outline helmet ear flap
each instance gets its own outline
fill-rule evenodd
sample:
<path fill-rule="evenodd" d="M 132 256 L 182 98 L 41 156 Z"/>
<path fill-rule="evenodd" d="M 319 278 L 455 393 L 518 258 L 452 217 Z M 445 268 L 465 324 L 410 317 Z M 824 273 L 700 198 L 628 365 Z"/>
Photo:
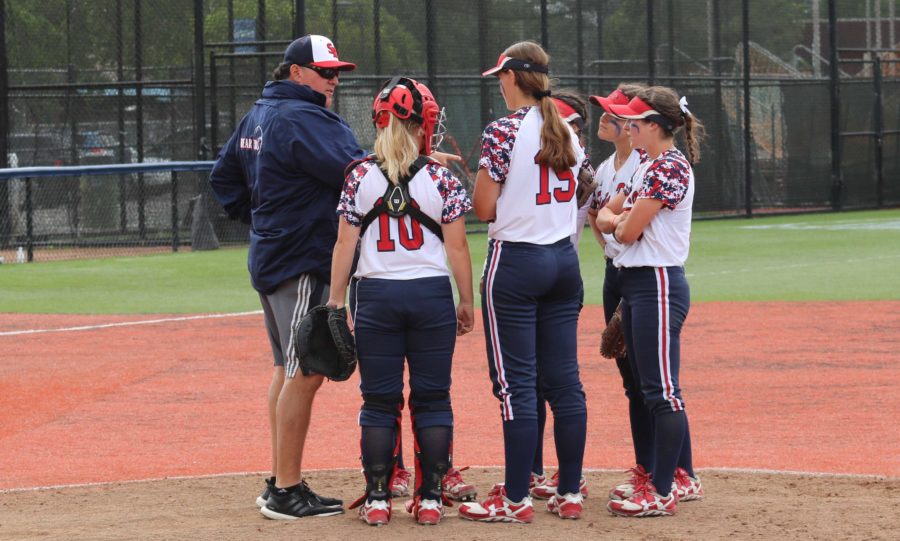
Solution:
<path fill-rule="evenodd" d="M 385 129 L 389 125 L 390 117 L 390 112 L 382 110 L 377 112 L 373 111 L 373 123 L 377 129 Z"/>
<path fill-rule="evenodd" d="M 386 127 L 388 122 L 387 118 L 379 124 L 378 119 L 380 114 L 384 112 L 391 114 L 401 119 L 412 119 L 417 121 L 421 119 L 417 110 L 417 101 L 420 109 L 421 100 L 415 87 L 415 81 L 407 78 L 397 76 L 388 81 L 374 99 L 372 117 L 377 127 Z"/>

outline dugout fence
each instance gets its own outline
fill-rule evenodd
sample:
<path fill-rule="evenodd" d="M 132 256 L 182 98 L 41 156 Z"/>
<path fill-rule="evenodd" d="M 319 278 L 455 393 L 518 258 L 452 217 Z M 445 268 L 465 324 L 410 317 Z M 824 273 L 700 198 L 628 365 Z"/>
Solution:
<path fill-rule="evenodd" d="M 506 112 L 495 81 L 478 76 L 509 43 L 534 38 L 551 53 L 553 85 L 589 94 L 605 94 L 624 81 L 669 85 L 688 97 L 691 110 L 706 124 L 708 135 L 697 170 L 696 214 L 707 217 L 884 207 L 900 205 L 900 92 L 896 0 L 459 0 L 0 0 L 0 97 L 0 151 L 8 167 L 124 165 L 211 160 L 255 99 L 291 38 L 308 32 L 329 35 L 344 57 L 360 68 L 342 78 L 334 108 L 349 122 L 363 147 L 370 148 L 375 135 L 369 118 L 372 96 L 383 81 L 398 72 L 425 81 L 448 112 L 449 135 L 443 149 L 465 157 L 456 173 L 470 183 L 477 167 L 479 136 L 485 124 Z M 68 246 L 83 246 L 81 253 L 92 253 L 86 239 L 102 228 L 103 242 L 124 251 L 143 249 L 170 229 L 163 199 L 170 196 L 167 175 L 155 170 L 102 174 L 87 170 L 31 179 L 35 225 L 53 208 L 63 218 L 32 246 L 49 258 L 70 257 Z M 177 209 L 183 222 L 178 245 L 191 244 L 189 201 L 201 201 L 220 243 L 247 242 L 242 229 L 226 227 L 210 200 L 201 171 L 178 172 Z M 0 252 L 14 251 L 23 237 L 23 176 L 0 177 Z M 599 115 L 593 109 L 585 143 L 597 162 L 612 150 L 594 137 Z"/>
<path fill-rule="evenodd" d="M 37 260 L 42 261 L 169 251 L 176 252 L 186 247 L 195 250 L 217 249 L 220 244 L 219 238 L 241 243 L 247 236 L 246 226 L 228 220 L 211 198 L 205 187 L 205 179 L 212 167 L 213 161 L 83 166 L 31 167 L 0 170 L 0 182 L 6 182 L 10 200 L 10 243 L 6 250 L 0 249 L 1 263 L 23 263 Z"/>

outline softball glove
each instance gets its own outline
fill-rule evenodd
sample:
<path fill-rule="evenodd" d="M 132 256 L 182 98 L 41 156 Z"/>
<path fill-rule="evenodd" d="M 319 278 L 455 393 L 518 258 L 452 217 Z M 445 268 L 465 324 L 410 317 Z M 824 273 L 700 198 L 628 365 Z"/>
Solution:
<path fill-rule="evenodd" d="M 600 352 L 603 357 L 610 358 L 618 358 L 626 356 L 626 349 L 621 318 L 622 304 L 621 301 L 617 308 L 603 332 L 602 331 L 600 346 Z"/>
<path fill-rule="evenodd" d="M 313 307 L 292 329 L 294 350 L 300 365 L 305 371 L 323 375 L 334 381 L 345 381 L 352 375 L 356 367 L 357 361 L 354 337 L 349 327 L 345 308 L 331 308 L 324 305 Z"/>

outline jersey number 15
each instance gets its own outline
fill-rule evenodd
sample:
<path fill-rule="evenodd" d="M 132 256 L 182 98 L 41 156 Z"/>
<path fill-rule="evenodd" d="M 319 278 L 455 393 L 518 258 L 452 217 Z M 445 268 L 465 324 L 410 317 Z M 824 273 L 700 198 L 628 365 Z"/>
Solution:
<path fill-rule="evenodd" d="M 540 179 L 539 190 L 536 196 L 536 205 L 546 205 L 551 203 L 553 199 L 561 203 L 567 202 L 572 200 L 575 194 L 576 181 L 571 169 L 566 169 L 562 171 L 554 171 L 557 179 L 566 183 L 565 188 L 556 187 L 552 191 L 552 199 L 550 188 L 550 171 L 548 165 L 539 164 L 537 154 L 535 157 L 535 163 L 539 165 L 540 171 Z"/>

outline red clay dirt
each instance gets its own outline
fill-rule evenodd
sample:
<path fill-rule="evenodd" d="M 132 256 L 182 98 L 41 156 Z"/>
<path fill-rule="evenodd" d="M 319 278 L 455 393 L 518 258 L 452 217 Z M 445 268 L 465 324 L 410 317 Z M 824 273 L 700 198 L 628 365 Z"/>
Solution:
<path fill-rule="evenodd" d="M 269 467 L 268 427 L 265 412 L 265 393 L 270 375 L 270 354 L 260 315 L 0 337 L 0 489 L 265 470 Z M 695 464 L 702 468 L 740 468 L 900 476 L 900 435 L 893 416 L 900 408 L 900 301 L 827 303 L 709 303 L 693 305 L 683 336 L 681 381 L 691 422 Z M 579 346 L 583 379 L 589 402 L 589 431 L 585 467 L 622 468 L 632 464 L 625 401 L 615 366 L 596 351 L 603 320 L 599 307 L 586 307 L 582 317 Z M 455 463 L 494 465 L 502 463 L 499 408 L 490 391 L 481 325 L 459 341 L 454 361 Z M 358 375 L 348 382 L 325 384 L 319 396 L 303 465 L 309 469 L 358 467 Z M 61 316 L 0 314 L 0 331 L 57 328 L 166 317 Z M 545 445 L 548 466 L 554 465 L 552 431 L 548 426 Z"/>
<path fill-rule="evenodd" d="M 527 526 L 483 525 L 456 519 L 453 508 L 438 528 L 418 527 L 397 500 L 393 522 L 377 532 L 354 518 L 354 514 L 289 523 L 265 520 L 253 504 L 270 461 L 265 401 L 271 360 L 260 314 L 78 331 L 10 335 L 15 330 L 46 329 L 166 318 L 161 316 L 0 315 L 0 539 L 266 539 L 384 539 L 489 540 L 557 537 L 635 539 L 894 539 L 898 522 L 897 503 L 900 499 L 900 434 L 894 420 L 900 406 L 900 301 L 827 303 L 695 303 L 684 330 L 681 379 L 691 423 L 694 457 L 708 495 L 703 501 L 682 503 L 672 519 L 615 519 L 605 511 L 605 489 L 623 478 L 621 472 L 587 471 L 589 496 L 582 521 L 562 521 L 548 513 L 537 499 L 535 523 Z M 304 463 L 307 478 L 318 491 L 352 501 L 361 493 L 356 415 L 360 403 L 356 376 L 347 383 L 327 383 L 318 398 Z M 585 467 L 624 469 L 632 464 L 625 402 L 615 365 L 597 354 L 602 319 L 599 307 L 584 309 L 579 341 L 583 379 L 589 402 L 589 432 Z M 490 393 L 481 328 L 460 340 L 454 362 L 455 464 L 502 464 L 499 407 Z M 483 493 L 503 476 L 499 468 L 474 467 L 465 474 Z M 547 427 L 544 459 L 553 472 L 552 428 Z M 33 490 L 44 485 L 105 484 Z M 820 472 L 797 474 L 753 470 Z"/>

